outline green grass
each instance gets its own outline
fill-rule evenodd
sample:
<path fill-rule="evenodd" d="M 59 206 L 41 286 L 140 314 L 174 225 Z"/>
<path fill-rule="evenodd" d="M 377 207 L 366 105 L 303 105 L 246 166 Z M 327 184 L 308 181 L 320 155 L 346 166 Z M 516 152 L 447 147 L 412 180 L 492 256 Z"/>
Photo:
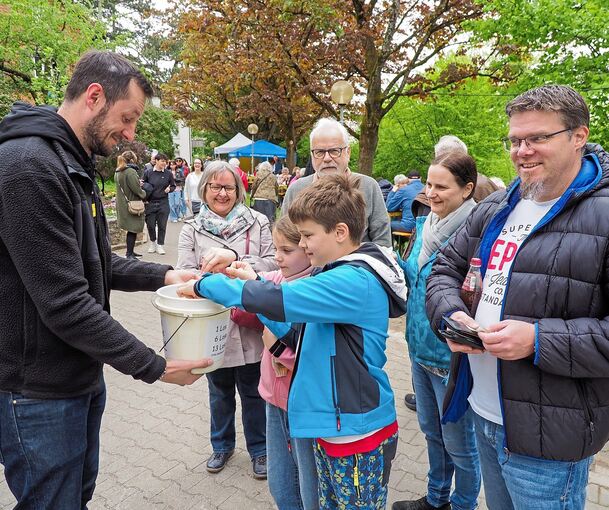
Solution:
<path fill-rule="evenodd" d="M 116 196 L 116 183 L 112 180 L 108 179 L 104 181 L 103 188 L 104 196 L 110 198 Z M 102 184 L 101 180 L 97 177 L 97 184 L 101 192 L 102 188 Z"/>

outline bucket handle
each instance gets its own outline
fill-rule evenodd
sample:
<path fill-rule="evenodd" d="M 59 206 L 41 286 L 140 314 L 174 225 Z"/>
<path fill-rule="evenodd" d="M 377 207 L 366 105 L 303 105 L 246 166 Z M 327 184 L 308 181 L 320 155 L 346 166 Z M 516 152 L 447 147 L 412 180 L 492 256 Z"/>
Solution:
<path fill-rule="evenodd" d="M 163 344 L 161 348 L 160 347 L 159 352 L 163 352 L 162 351 L 175 335 L 179 330 L 185 323 L 185 322 L 191 317 L 187 316 L 173 333 Z"/>

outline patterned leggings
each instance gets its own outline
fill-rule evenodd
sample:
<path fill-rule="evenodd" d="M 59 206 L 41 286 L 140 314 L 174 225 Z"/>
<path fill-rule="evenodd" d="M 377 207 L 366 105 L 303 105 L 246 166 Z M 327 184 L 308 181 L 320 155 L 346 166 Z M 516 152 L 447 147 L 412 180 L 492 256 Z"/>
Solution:
<path fill-rule="evenodd" d="M 315 442 L 315 457 L 319 486 L 319 503 L 321 509 L 361 509 L 380 510 L 385 508 L 388 490 L 387 486 L 392 462 L 396 454 L 398 433 L 396 433 L 383 441 L 375 450 L 343 457 L 330 457 L 319 444 Z"/>

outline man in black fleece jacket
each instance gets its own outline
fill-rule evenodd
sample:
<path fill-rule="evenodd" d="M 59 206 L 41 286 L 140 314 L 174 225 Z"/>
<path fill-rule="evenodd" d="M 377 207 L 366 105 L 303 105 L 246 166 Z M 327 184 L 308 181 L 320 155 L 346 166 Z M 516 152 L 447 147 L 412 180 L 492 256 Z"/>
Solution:
<path fill-rule="evenodd" d="M 193 275 L 167 266 L 124 259 L 111 252 L 103 208 L 94 179 L 93 154 L 108 155 L 116 143 L 134 138 L 136 124 L 152 91 L 146 79 L 128 60 L 114 53 L 94 51 L 83 56 L 76 67 L 59 110 L 16 103 L 11 113 L 0 123 L 0 458 L 5 467 L 5 478 L 21 508 L 73 510 L 84 508 L 93 495 L 99 460 L 99 431 L 105 398 L 103 363 L 148 383 L 161 381 L 185 385 L 200 377 L 190 374 L 192 368 L 209 366 L 210 360 L 196 362 L 166 361 L 113 320 L 109 312 L 110 288 L 126 291 L 155 290 L 165 284 L 187 281 Z"/>

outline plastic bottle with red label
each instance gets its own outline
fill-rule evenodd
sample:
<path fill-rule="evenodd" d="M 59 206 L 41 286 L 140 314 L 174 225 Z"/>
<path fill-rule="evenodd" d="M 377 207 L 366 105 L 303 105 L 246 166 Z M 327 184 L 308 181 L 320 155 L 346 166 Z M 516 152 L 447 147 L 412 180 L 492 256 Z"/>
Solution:
<path fill-rule="evenodd" d="M 470 315 L 474 318 L 482 292 L 482 284 L 483 282 L 481 274 L 481 260 L 478 258 L 472 258 L 470 262 L 470 267 L 462 285 L 460 295 L 461 299 L 466 305 L 470 311 Z"/>

